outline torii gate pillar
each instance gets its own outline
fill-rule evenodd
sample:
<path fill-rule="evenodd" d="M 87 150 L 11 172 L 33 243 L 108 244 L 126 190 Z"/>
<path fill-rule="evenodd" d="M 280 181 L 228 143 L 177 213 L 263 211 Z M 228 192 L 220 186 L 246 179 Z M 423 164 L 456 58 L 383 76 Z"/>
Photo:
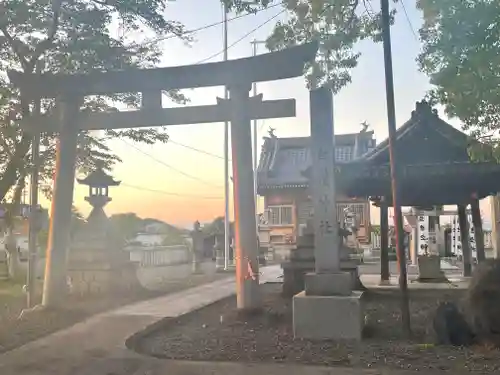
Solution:
<path fill-rule="evenodd" d="M 228 86 L 230 97 L 232 165 L 234 188 L 235 248 L 237 295 L 237 308 L 245 310 L 252 310 L 260 307 L 258 260 L 258 246 L 255 207 L 251 137 L 251 118 L 249 114 L 249 92 L 253 84 L 248 82 L 235 84 Z"/>
<path fill-rule="evenodd" d="M 72 208 L 77 147 L 78 127 L 73 123 L 77 117 L 81 101 L 79 97 L 66 96 L 57 101 L 59 116 L 60 131 L 57 142 L 56 161 L 52 204 L 51 205 L 51 216 L 46 261 L 46 265 L 43 288 L 43 298 L 42 305 L 47 306 L 59 306 L 65 299 L 67 288 L 66 260 L 70 238 L 69 234 L 72 215 L 71 206 Z"/>

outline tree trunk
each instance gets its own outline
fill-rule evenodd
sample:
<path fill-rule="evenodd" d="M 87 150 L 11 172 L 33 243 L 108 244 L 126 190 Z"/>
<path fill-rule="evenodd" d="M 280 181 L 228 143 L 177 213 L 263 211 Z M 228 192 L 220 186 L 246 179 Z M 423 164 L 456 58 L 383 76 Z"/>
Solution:
<path fill-rule="evenodd" d="M 7 254 L 7 258 L 9 278 L 12 280 L 16 280 L 20 277 L 19 266 L 19 254 L 15 232 L 15 219 L 21 199 L 22 192 L 25 186 L 25 170 L 23 170 L 21 174 L 13 184 L 16 185 L 11 204 L 8 211 L 5 216 L 6 231 L 5 240 L 5 247 Z"/>
<path fill-rule="evenodd" d="M 4 172 L 0 178 L 0 200 L 3 200 L 11 188 L 15 185 L 17 181 L 19 176 L 18 171 L 23 168 L 24 159 L 29 150 L 31 143 L 31 137 L 27 135 L 23 135 L 23 136 L 18 144 L 17 142 L 14 154 L 7 164 Z"/>
<path fill-rule="evenodd" d="M 8 228 L 5 238 L 5 248 L 7 255 L 7 262 L 9 279 L 14 280 L 18 280 L 20 272 L 19 271 L 19 256 L 17 247 L 17 243 L 16 236 L 12 228 Z"/>

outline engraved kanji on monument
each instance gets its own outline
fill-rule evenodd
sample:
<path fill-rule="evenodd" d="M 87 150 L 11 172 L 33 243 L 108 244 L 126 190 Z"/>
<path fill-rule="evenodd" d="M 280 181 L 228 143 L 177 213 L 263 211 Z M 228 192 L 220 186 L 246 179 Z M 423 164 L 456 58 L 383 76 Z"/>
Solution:
<path fill-rule="evenodd" d="M 312 178 L 311 183 L 312 191 L 315 258 L 315 273 L 306 275 L 305 292 L 309 295 L 352 295 L 352 284 L 350 274 L 342 272 L 340 264 L 341 258 L 341 248 L 339 238 L 339 229 L 336 206 L 335 175 L 335 156 L 333 118 L 333 101 L 332 94 L 328 88 L 321 88 L 311 91 L 310 95 L 311 117 L 311 142 L 312 164 Z"/>

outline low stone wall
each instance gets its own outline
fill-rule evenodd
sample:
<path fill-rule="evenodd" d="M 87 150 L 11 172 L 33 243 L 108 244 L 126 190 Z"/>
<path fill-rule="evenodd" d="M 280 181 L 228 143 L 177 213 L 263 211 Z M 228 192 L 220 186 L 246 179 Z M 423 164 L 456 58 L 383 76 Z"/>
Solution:
<path fill-rule="evenodd" d="M 190 262 L 181 264 L 161 266 L 141 267 L 137 267 L 135 271 L 138 280 L 141 286 L 147 289 L 154 290 L 162 286 L 166 282 L 173 280 L 177 280 L 188 277 L 192 272 L 192 264 Z M 201 264 L 201 270 L 203 274 L 211 274 L 216 272 L 215 262 L 211 261 L 206 261 Z M 37 265 L 37 278 L 43 279 L 45 267 L 45 259 L 39 259 Z M 22 262 L 22 267 L 27 267 L 27 262 Z M 97 272 L 95 278 L 101 278 Z"/>
<path fill-rule="evenodd" d="M 161 266 L 149 267 L 139 267 L 137 270 L 137 276 L 141 285 L 147 289 L 153 290 L 161 286 L 166 282 L 186 278 L 192 274 L 192 263 L 185 263 L 185 264 Z M 207 261 L 200 264 L 201 273 L 206 274 L 212 274 L 216 272 L 215 262 L 211 261 Z"/>

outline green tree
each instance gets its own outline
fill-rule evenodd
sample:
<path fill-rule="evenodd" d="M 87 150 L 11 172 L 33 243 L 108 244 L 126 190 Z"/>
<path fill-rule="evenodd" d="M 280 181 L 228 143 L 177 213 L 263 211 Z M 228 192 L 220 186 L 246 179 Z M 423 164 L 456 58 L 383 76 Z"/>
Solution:
<path fill-rule="evenodd" d="M 381 229 L 380 225 L 378 225 L 372 224 L 371 227 L 371 232 L 376 235 L 380 235 L 381 231 Z"/>
<path fill-rule="evenodd" d="M 25 1 L 5 0 L 0 3 L 0 201 L 16 186 L 24 182 L 24 177 L 30 173 L 30 148 L 33 137 L 19 128 L 19 121 L 33 114 L 48 113 L 54 109 L 54 101 L 48 100 L 29 102 L 10 84 L 6 76 L 7 70 L 14 69 L 27 73 L 38 72 L 63 73 L 82 73 L 96 69 L 104 71 L 134 67 L 151 67 L 158 63 L 161 53 L 156 43 L 135 43 L 128 35 L 141 35 L 148 33 L 157 36 L 171 35 L 188 40 L 180 23 L 168 20 L 165 15 L 168 0 L 29 0 Z M 164 128 L 156 129 L 134 129 L 96 133 L 80 132 L 77 167 L 82 173 L 99 163 L 108 168 L 120 160 L 108 147 L 107 140 L 118 137 L 151 144 L 169 140 Z M 110 103 L 138 106 L 140 96 L 136 93 L 124 93 L 110 97 L 95 96 L 86 98 L 82 107 L 97 111 L 110 109 Z M 54 167 L 55 141 L 53 134 L 41 134 L 42 154 L 41 180 L 42 186 L 52 179 Z M 174 102 L 185 102 L 186 98 L 176 90 L 165 93 Z"/>
<path fill-rule="evenodd" d="M 315 62 L 308 67 L 306 74 L 308 85 L 318 86 L 325 85 L 329 87 L 336 93 L 351 81 L 350 71 L 356 67 L 361 54 L 354 51 L 355 44 L 360 41 L 369 38 L 377 41 L 381 41 L 381 13 L 374 10 L 370 0 L 291 0 L 279 1 L 261 0 L 250 5 L 248 1 L 228 0 L 229 6 L 243 11 L 254 11 L 260 7 L 264 7 L 273 4 L 282 3 L 284 12 L 288 15 L 287 21 L 277 23 L 272 33 L 267 40 L 267 48 L 272 51 L 279 50 L 292 46 L 315 40 L 320 41 L 320 48 Z M 396 13 L 392 11 L 392 16 Z"/>
<path fill-rule="evenodd" d="M 224 217 L 221 216 L 214 219 L 210 224 L 204 225 L 203 230 L 204 233 L 208 236 L 216 234 L 224 233 Z"/>
<path fill-rule="evenodd" d="M 122 213 L 110 216 L 110 221 L 115 228 L 125 240 L 130 240 L 136 236 L 143 226 L 143 220 L 134 213 Z"/>
<path fill-rule="evenodd" d="M 431 101 L 443 105 L 449 116 L 459 118 L 463 123 L 463 128 L 475 139 L 490 147 L 484 147 L 475 142 L 472 143 L 471 152 L 473 158 L 479 159 L 492 158 L 499 159 L 498 132 L 500 125 L 500 3 L 492 0 L 419 0 L 416 5 L 423 11 L 424 23 L 420 31 L 423 48 L 418 60 L 420 69 L 428 75 L 434 87 L 430 94 Z"/>

